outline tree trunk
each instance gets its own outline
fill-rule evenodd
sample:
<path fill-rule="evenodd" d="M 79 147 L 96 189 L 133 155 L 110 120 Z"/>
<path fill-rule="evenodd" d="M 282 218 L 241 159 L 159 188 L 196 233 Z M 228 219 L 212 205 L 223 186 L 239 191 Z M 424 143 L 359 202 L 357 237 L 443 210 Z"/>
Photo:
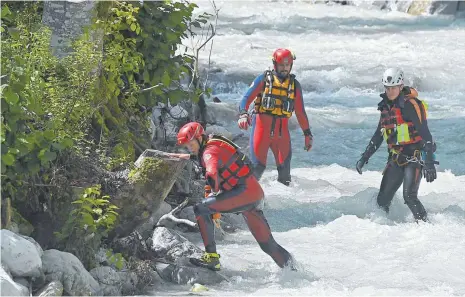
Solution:
<path fill-rule="evenodd" d="M 72 50 L 71 45 L 71 41 L 81 35 L 83 31 L 83 26 L 90 24 L 93 15 L 93 11 L 98 1 L 88 1 L 77 2 L 59 1 L 45 1 L 42 19 L 42 23 L 50 27 L 52 31 L 51 44 L 52 51 L 54 55 L 60 58 L 67 56 Z"/>

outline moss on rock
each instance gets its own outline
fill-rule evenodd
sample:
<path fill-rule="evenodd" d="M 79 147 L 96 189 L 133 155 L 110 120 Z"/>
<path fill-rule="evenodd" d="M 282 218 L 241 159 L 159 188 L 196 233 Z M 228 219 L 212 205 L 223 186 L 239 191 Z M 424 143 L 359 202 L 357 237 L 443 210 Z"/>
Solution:
<path fill-rule="evenodd" d="M 128 235 L 138 226 L 150 219 L 152 213 L 156 211 L 160 206 L 161 202 L 165 199 L 172 187 L 178 175 L 186 163 L 186 160 L 175 160 L 162 155 L 157 155 L 156 151 L 147 150 L 144 155 L 139 157 L 139 160 L 135 163 L 136 168 L 130 171 L 128 175 L 128 179 L 129 183 L 120 188 L 112 197 L 112 202 L 120 208 L 119 212 L 120 216 L 118 226 L 114 229 L 118 237 L 123 237 Z"/>

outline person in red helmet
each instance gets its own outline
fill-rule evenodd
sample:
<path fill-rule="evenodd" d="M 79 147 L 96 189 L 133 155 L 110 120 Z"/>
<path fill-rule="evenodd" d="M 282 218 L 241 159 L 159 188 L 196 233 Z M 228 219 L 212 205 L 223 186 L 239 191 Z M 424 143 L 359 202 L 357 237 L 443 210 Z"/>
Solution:
<path fill-rule="evenodd" d="M 264 195 L 263 190 L 252 172 L 249 160 L 239 149 L 237 145 L 228 139 L 221 136 L 213 135 L 207 137 L 201 124 L 196 122 L 190 122 L 180 129 L 177 136 L 177 144 L 185 147 L 192 153 L 177 155 L 182 158 L 198 159 L 204 171 L 206 181 L 211 188 L 212 193 L 200 203 L 194 205 L 194 211 L 206 251 L 201 258 L 191 258 L 190 262 L 195 265 L 217 271 L 221 268 L 214 237 L 214 226 L 212 214 L 219 213 L 242 213 L 245 220 L 250 230 L 264 252 L 271 256 L 278 266 L 282 268 L 288 266 L 295 270 L 294 262 L 291 254 L 276 242 L 273 237 L 269 226 L 262 210 Z"/>
<path fill-rule="evenodd" d="M 240 103 L 239 110 L 240 115 L 238 125 L 240 129 L 247 130 L 251 125 L 250 153 L 255 175 L 259 180 L 265 170 L 268 151 L 270 147 L 275 157 L 278 173 L 278 181 L 288 186 L 291 180 L 290 169 L 290 164 L 292 156 L 290 133 L 288 127 L 289 118 L 295 113 L 305 138 L 305 150 L 310 151 L 313 144 L 313 139 L 303 101 L 301 84 L 295 79 L 295 75 L 290 73 L 296 56 L 289 50 L 280 48 L 275 51 L 272 58 L 274 70 L 268 70 L 256 77 L 244 96 Z M 254 102 L 254 115 L 251 119 L 248 113 L 249 106 Z"/>

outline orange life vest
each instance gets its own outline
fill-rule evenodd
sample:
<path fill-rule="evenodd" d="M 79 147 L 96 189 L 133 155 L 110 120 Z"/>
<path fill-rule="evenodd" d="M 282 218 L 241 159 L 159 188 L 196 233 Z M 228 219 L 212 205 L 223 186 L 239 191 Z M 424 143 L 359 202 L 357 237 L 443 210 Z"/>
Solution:
<path fill-rule="evenodd" d="M 281 82 L 277 76 L 272 73 L 272 71 L 267 70 L 264 75 L 265 79 L 263 92 L 256 97 L 254 101 L 254 112 L 261 114 L 269 114 L 277 117 L 290 118 L 294 110 L 295 104 L 295 76 L 293 75 Z"/>

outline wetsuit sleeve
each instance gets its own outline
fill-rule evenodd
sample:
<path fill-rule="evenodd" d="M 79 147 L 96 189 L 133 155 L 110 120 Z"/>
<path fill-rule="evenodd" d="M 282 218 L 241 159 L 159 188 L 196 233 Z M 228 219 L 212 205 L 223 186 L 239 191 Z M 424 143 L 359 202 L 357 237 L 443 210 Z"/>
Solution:
<path fill-rule="evenodd" d="M 413 123 L 415 129 L 419 134 L 425 142 L 432 141 L 432 136 L 430 132 L 427 124 L 427 120 L 424 116 L 425 113 L 422 105 L 415 102 L 417 106 L 409 100 L 405 102 L 405 106 L 403 111 L 403 115 L 405 119 Z"/>
<path fill-rule="evenodd" d="M 209 146 L 204 152 L 202 156 L 203 162 L 205 166 L 205 177 L 207 182 L 211 187 L 214 192 L 219 192 L 219 175 L 218 171 L 219 155 L 220 149 L 215 146 Z"/>
<path fill-rule="evenodd" d="M 260 74 L 262 75 L 257 76 L 243 97 L 240 103 L 239 107 L 239 111 L 242 115 L 242 113 L 246 113 L 248 110 L 250 105 L 257 96 L 263 89 L 264 85 L 264 74 Z"/>
<path fill-rule="evenodd" d="M 370 141 L 370 143 L 377 147 L 376 148 L 376 149 L 379 148 L 383 141 L 383 135 L 381 129 L 381 116 L 380 119 L 378 123 L 378 125 L 375 132 L 372 137 Z"/>
<path fill-rule="evenodd" d="M 381 130 L 381 116 L 377 127 L 369 143 L 366 148 L 365 152 L 363 153 L 363 157 L 367 160 L 375 153 L 382 143 L 383 141 L 383 136 Z"/>
<path fill-rule="evenodd" d="M 295 101 L 295 113 L 298 120 L 300 126 L 303 131 L 307 130 L 310 128 L 308 118 L 306 113 L 304 104 L 303 100 L 302 89 L 300 84 L 296 79 L 295 82 L 295 87 L 296 91 L 295 96 L 296 94 Z"/>

